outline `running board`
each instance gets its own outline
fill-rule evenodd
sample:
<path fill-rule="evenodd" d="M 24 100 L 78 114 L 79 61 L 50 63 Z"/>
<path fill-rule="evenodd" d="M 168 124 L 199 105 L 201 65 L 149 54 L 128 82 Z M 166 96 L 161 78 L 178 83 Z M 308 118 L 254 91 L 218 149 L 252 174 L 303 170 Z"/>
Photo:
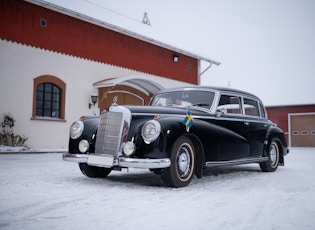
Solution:
<path fill-rule="evenodd" d="M 221 166 L 239 165 L 240 164 L 258 163 L 260 163 L 268 161 L 270 159 L 267 157 L 259 157 L 257 158 L 245 158 L 233 160 L 225 161 L 214 161 L 206 162 L 206 167 Z"/>

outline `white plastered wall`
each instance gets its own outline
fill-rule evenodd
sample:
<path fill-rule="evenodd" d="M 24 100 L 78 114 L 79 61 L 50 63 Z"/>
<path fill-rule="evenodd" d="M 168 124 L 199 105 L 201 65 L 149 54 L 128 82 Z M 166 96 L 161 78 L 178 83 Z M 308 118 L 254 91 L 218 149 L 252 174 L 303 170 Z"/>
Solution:
<path fill-rule="evenodd" d="M 88 115 L 99 114 L 98 106 L 89 109 L 88 105 L 90 101 L 90 94 L 98 91 L 93 88 L 93 83 L 107 78 L 118 77 L 123 77 L 133 75 L 139 75 L 156 78 L 155 76 L 119 67 L 62 54 L 28 46 L 4 40 L 0 40 L 0 115 L 2 121 L 2 115 L 6 113 L 11 113 L 16 121 L 14 129 L 15 134 L 24 135 L 28 137 L 27 146 L 31 148 L 68 148 L 68 139 L 69 127 L 73 121 L 77 119 L 82 115 Z M 31 120 L 32 115 L 33 89 L 34 78 L 44 75 L 51 75 L 63 80 L 66 84 L 66 97 L 65 118 L 66 122 L 62 122 L 37 120 Z M 179 82 L 163 78 L 165 81 L 157 82 L 166 88 L 183 85 Z"/>

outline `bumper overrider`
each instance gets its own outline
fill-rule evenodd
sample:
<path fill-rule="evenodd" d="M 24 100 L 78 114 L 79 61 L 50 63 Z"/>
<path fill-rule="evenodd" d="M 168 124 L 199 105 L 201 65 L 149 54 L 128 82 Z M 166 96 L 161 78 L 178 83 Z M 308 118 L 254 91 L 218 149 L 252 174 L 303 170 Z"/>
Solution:
<path fill-rule="evenodd" d="M 120 156 L 115 161 L 110 155 L 100 154 L 80 154 L 64 153 L 63 156 L 63 160 L 66 161 L 81 163 L 86 163 L 93 166 L 104 167 L 110 168 L 116 166 L 124 168 L 133 168 L 148 169 L 152 169 L 165 168 L 170 167 L 171 163 L 170 159 L 168 158 L 156 159 L 146 159 L 132 158 Z"/>

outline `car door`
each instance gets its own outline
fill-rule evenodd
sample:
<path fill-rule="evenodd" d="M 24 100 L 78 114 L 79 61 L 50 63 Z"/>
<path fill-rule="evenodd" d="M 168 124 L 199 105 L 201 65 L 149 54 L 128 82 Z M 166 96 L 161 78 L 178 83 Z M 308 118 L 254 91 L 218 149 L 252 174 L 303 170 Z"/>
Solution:
<path fill-rule="evenodd" d="M 220 139 L 219 148 L 219 154 L 220 160 L 230 160 L 248 157 L 250 156 L 250 147 L 249 143 L 247 139 L 249 129 L 247 120 L 244 119 L 242 107 L 242 99 L 240 96 L 231 94 L 221 94 L 219 102 L 217 108 L 217 116 L 215 121 L 216 125 L 223 127 L 226 131 L 224 136 Z"/>
<path fill-rule="evenodd" d="M 255 157 L 262 156 L 264 147 L 264 142 L 266 138 L 267 131 L 270 125 L 266 117 L 266 113 L 264 108 L 260 102 L 255 99 L 247 98 L 249 97 L 244 97 L 243 99 L 243 103 L 244 115 L 247 121 L 248 127 L 248 132 L 246 136 L 250 146 L 250 156 Z"/>

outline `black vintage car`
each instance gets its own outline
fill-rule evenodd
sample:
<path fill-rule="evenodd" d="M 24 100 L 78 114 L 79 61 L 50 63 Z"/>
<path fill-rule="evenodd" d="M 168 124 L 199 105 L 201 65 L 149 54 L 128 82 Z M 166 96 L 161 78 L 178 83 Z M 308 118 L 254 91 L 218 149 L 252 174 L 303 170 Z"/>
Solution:
<path fill-rule="evenodd" d="M 167 186 L 176 187 L 183 187 L 189 185 L 194 175 L 201 179 L 205 167 L 221 166 L 251 163 L 259 163 L 261 170 L 265 172 L 275 171 L 279 165 L 284 166 L 284 157 L 288 152 L 286 139 L 282 130 L 269 120 L 265 109 L 260 99 L 249 93 L 228 88 L 218 88 L 197 86 L 191 87 L 162 90 L 153 97 L 149 106 L 120 106 L 115 103 L 107 110 L 103 111 L 100 117 L 85 117 L 73 123 L 70 128 L 69 152 L 63 155 L 63 160 L 77 162 L 83 174 L 89 177 L 105 177 L 113 170 L 119 170 L 123 168 L 137 168 L 148 169 L 161 175 L 162 180 Z"/>

